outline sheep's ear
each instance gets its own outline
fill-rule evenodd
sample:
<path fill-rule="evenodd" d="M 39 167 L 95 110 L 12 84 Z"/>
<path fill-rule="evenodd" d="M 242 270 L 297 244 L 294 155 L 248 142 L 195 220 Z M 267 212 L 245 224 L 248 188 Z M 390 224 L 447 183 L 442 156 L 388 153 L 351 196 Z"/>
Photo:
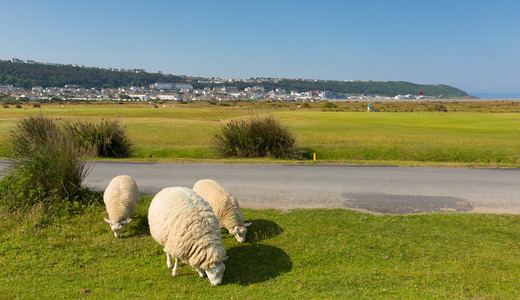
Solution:
<path fill-rule="evenodd" d="M 114 223 L 112 221 L 105 218 L 104 217 L 104 221 L 107 223 L 112 224 Z"/>
<path fill-rule="evenodd" d="M 221 260 L 224 261 L 228 259 L 229 257 L 227 255 L 226 257 Z"/>
<path fill-rule="evenodd" d="M 250 222 L 248 223 L 244 223 L 244 226 L 247 227 L 251 225 L 253 223 Z"/>
<path fill-rule="evenodd" d="M 125 220 L 121 222 L 123 224 L 127 224 L 131 222 L 133 220 L 129 218 L 130 219 Z"/>

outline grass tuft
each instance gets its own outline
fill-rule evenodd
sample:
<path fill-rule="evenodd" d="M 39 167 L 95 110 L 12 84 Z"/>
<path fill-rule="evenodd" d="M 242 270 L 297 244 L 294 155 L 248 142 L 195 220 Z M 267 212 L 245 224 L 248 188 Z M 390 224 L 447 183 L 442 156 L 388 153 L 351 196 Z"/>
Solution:
<path fill-rule="evenodd" d="M 91 121 L 87 120 L 74 123 L 69 123 L 65 124 L 65 130 L 69 132 L 78 145 L 87 149 L 93 157 L 94 156 L 104 158 L 128 158 L 132 154 L 134 150 L 132 141 L 128 137 L 125 129 L 118 120 L 105 120 L 103 119 L 99 121 Z"/>
<path fill-rule="evenodd" d="M 257 117 L 252 117 L 248 120 L 244 120 L 232 121 L 222 126 L 220 134 L 214 135 L 215 147 L 218 153 L 223 157 L 270 157 L 286 159 L 302 159 L 302 150 L 295 147 L 295 139 L 290 130 L 271 117 L 266 117 L 264 120 Z"/>
<path fill-rule="evenodd" d="M 85 162 L 85 150 L 70 142 L 71 138 L 70 134 L 60 129 L 59 125 L 52 119 L 39 115 L 20 120 L 11 135 L 10 147 L 12 156 L 12 163 L 8 172 L 0 181 L 0 204 L 6 211 L 21 210 L 27 210 L 37 204 L 51 210 L 57 207 L 82 202 L 85 191 L 81 185 L 88 172 L 88 167 Z"/>

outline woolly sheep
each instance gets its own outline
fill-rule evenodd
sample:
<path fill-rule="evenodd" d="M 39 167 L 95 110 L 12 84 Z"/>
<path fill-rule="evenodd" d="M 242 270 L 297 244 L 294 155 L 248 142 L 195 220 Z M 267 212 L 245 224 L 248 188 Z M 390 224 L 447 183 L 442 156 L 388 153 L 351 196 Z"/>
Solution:
<path fill-rule="evenodd" d="M 210 205 L 192 190 L 185 187 L 170 187 L 162 190 L 154 197 L 149 207 L 148 218 L 151 235 L 163 248 L 167 255 L 167 267 L 172 269 L 171 256 L 175 257 L 175 264 L 172 271 L 172 276 L 177 276 L 178 259 L 192 267 L 198 272 L 200 277 L 205 277 L 205 272 L 212 285 L 219 285 L 222 281 L 225 266 L 223 262 L 226 258 L 226 251 L 223 246 L 217 219 Z"/>
<path fill-rule="evenodd" d="M 239 204 L 235 197 L 230 194 L 221 186 L 216 181 L 209 179 L 203 179 L 195 183 L 193 190 L 211 205 L 219 221 L 220 227 L 226 228 L 231 235 L 235 236 L 236 240 L 241 243 L 245 241 L 247 227 L 252 223 L 244 223 L 244 218 L 240 209 Z"/>
<path fill-rule="evenodd" d="M 122 229 L 131 221 L 130 217 L 135 211 L 139 197 L 139 190 L 134 180 L 129 176 L 123 174 L 112 179 L 105 191 L 103 197 L 109 217 L 109 219 L 104 218 L 105 222 L 109 223 L 116 237 L 120 237 Z"/>

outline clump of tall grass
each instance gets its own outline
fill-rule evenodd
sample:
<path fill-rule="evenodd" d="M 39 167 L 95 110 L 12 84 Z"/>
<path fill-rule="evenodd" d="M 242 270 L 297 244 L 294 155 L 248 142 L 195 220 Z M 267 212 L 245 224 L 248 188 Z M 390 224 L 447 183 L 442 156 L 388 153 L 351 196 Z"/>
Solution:
<path fill-rule="evenodd" d="M 438 103 L 431 106 L 427 106 L 426 109 L 427 111 L 434 112 L 448 112 L 448 107 L 443 104 L 439 103 Z"/>
<path fill-rule="evenodd" d="M 295 143 L 295 139 L 289 129 L 271 117 L 263 119 L 256 117 L 252 117 L 247 120 L 232 121 L 222 126 L 220 133 L 214 135 L 215 148 L 222 157 L 240 157 L 244 158 L 261 157 L 270 157 L 286 159 L 302 159 L 302 150 L 296 147 Z"/>
<path fill-rule="evenodd" d="M 82 183 L 88 172 L 89 168 L 85 160 L 87 156 L 112 157 L 128 157 L 132 151 L 133 145 L 126 135 L 124 129 L 117 120 L 104 120 L 100 122 L 79 121 L 75 123 L 63 120 L 58 120 L 40 115 L 22 118 L 11 132 L 9 144 L 9 154 L 12 159 L 12 164 L 6 175 L 0 181 L 0 206 L 9 211 L 28 209 L 37 204 L 46 209 L 61 207 L 69 208 L 85 201 L 85 197 L 90 198 L 88 190 L 82 187 Z"/>
<path fill-rule="evenodd" d="M 86 121 L 79 121 L 75 123 L 69 123 L 65 125 L 65 130 L 69 132 L 77 144 L 87 149 L 92 156 L 107 158 L 127 158 L 134 152 L 133 143 L 128 137 L 125 129 L 118 120 L 101 120 L 100 122 Z"/>
<path fill-rule="evenodd" d="M 81 200 L 81 195 L 87 191 L 80 186 L 88 171 L 88 167 L 85 162 L 85 150 L 70 142 L 71 138 L 68 133 L 60 129 L 59 125 L 54 120 L 41 116 L 23 118 L 11 133 L 10 146 L 12 159 L 12 163 L 8 172 L 0 181 L 0 206 L 9 211 L 21 209 L 28 209 L 37 204 L 49 210 L 55 207 L 61 207 Z"/>
<path fill-rule="evenodd" d="M 322 108 L 325 109 L 334 109 L 339 107 L 335 104 L 331 102 L 327 101 L 322 104 Z"/>
<path fill-rule="evenodd" d="M 14 130 L 11 131 L 11 137 L 10 146 L 12 155 L 15 159 L 28 156 L 30 150 L 36 150 L 43 145 L 54 139 L 57 139 L 61 137 L 62 133 L 59 126 L 55 120 L 41 115 L 32 116 L 19 120 Z"/>

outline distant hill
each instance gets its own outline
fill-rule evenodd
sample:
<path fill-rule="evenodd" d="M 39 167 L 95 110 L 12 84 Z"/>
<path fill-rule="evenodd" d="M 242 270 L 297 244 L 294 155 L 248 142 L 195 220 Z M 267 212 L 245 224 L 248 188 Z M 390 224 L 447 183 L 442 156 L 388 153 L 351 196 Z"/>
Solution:
<path fill-rule="evenodd" d="M 114 71 L 97 68 L 89 68 L 66 65 L 57 66 L 40 64 L 13 63 L 8 61 L 0 61 L 0 84 L 11 84 L 17 87 L 31 88 L 36 86 L 49 87 L 62 87 L 68 84 L 75 84 L 85 88 L 111 88 L 135 86 L 139 87 L 146 86 L 158 82 L 173 82 L 178 83 L 187 82 L 187 77 L 158 73 Z M 407 94 L 418 95 L 421 90 L 425 95 L 437 97 L 441 95 L 452 98 L 461 97 L 471 97 L 465 91 L 446 85 L 426 85 L 400 81 L 396 82 L 366 81 L 352 82 L 336 81 L 287 79 L 277 80 L 272 79 L 257 83 L 245 82 L 241 81 L 223 84 L 190 82 L 194 88 L 201 88 L 225 85 L 234 86 L 240 89 L 256 85 L 264 86 L 267 91 L 279 88 L 288 91 L 296 91 L 301 92 L 313 90 L 334 91 L 332 92 L 357 95 L 364 94 L 374 94 L 388 96 Z"/>

